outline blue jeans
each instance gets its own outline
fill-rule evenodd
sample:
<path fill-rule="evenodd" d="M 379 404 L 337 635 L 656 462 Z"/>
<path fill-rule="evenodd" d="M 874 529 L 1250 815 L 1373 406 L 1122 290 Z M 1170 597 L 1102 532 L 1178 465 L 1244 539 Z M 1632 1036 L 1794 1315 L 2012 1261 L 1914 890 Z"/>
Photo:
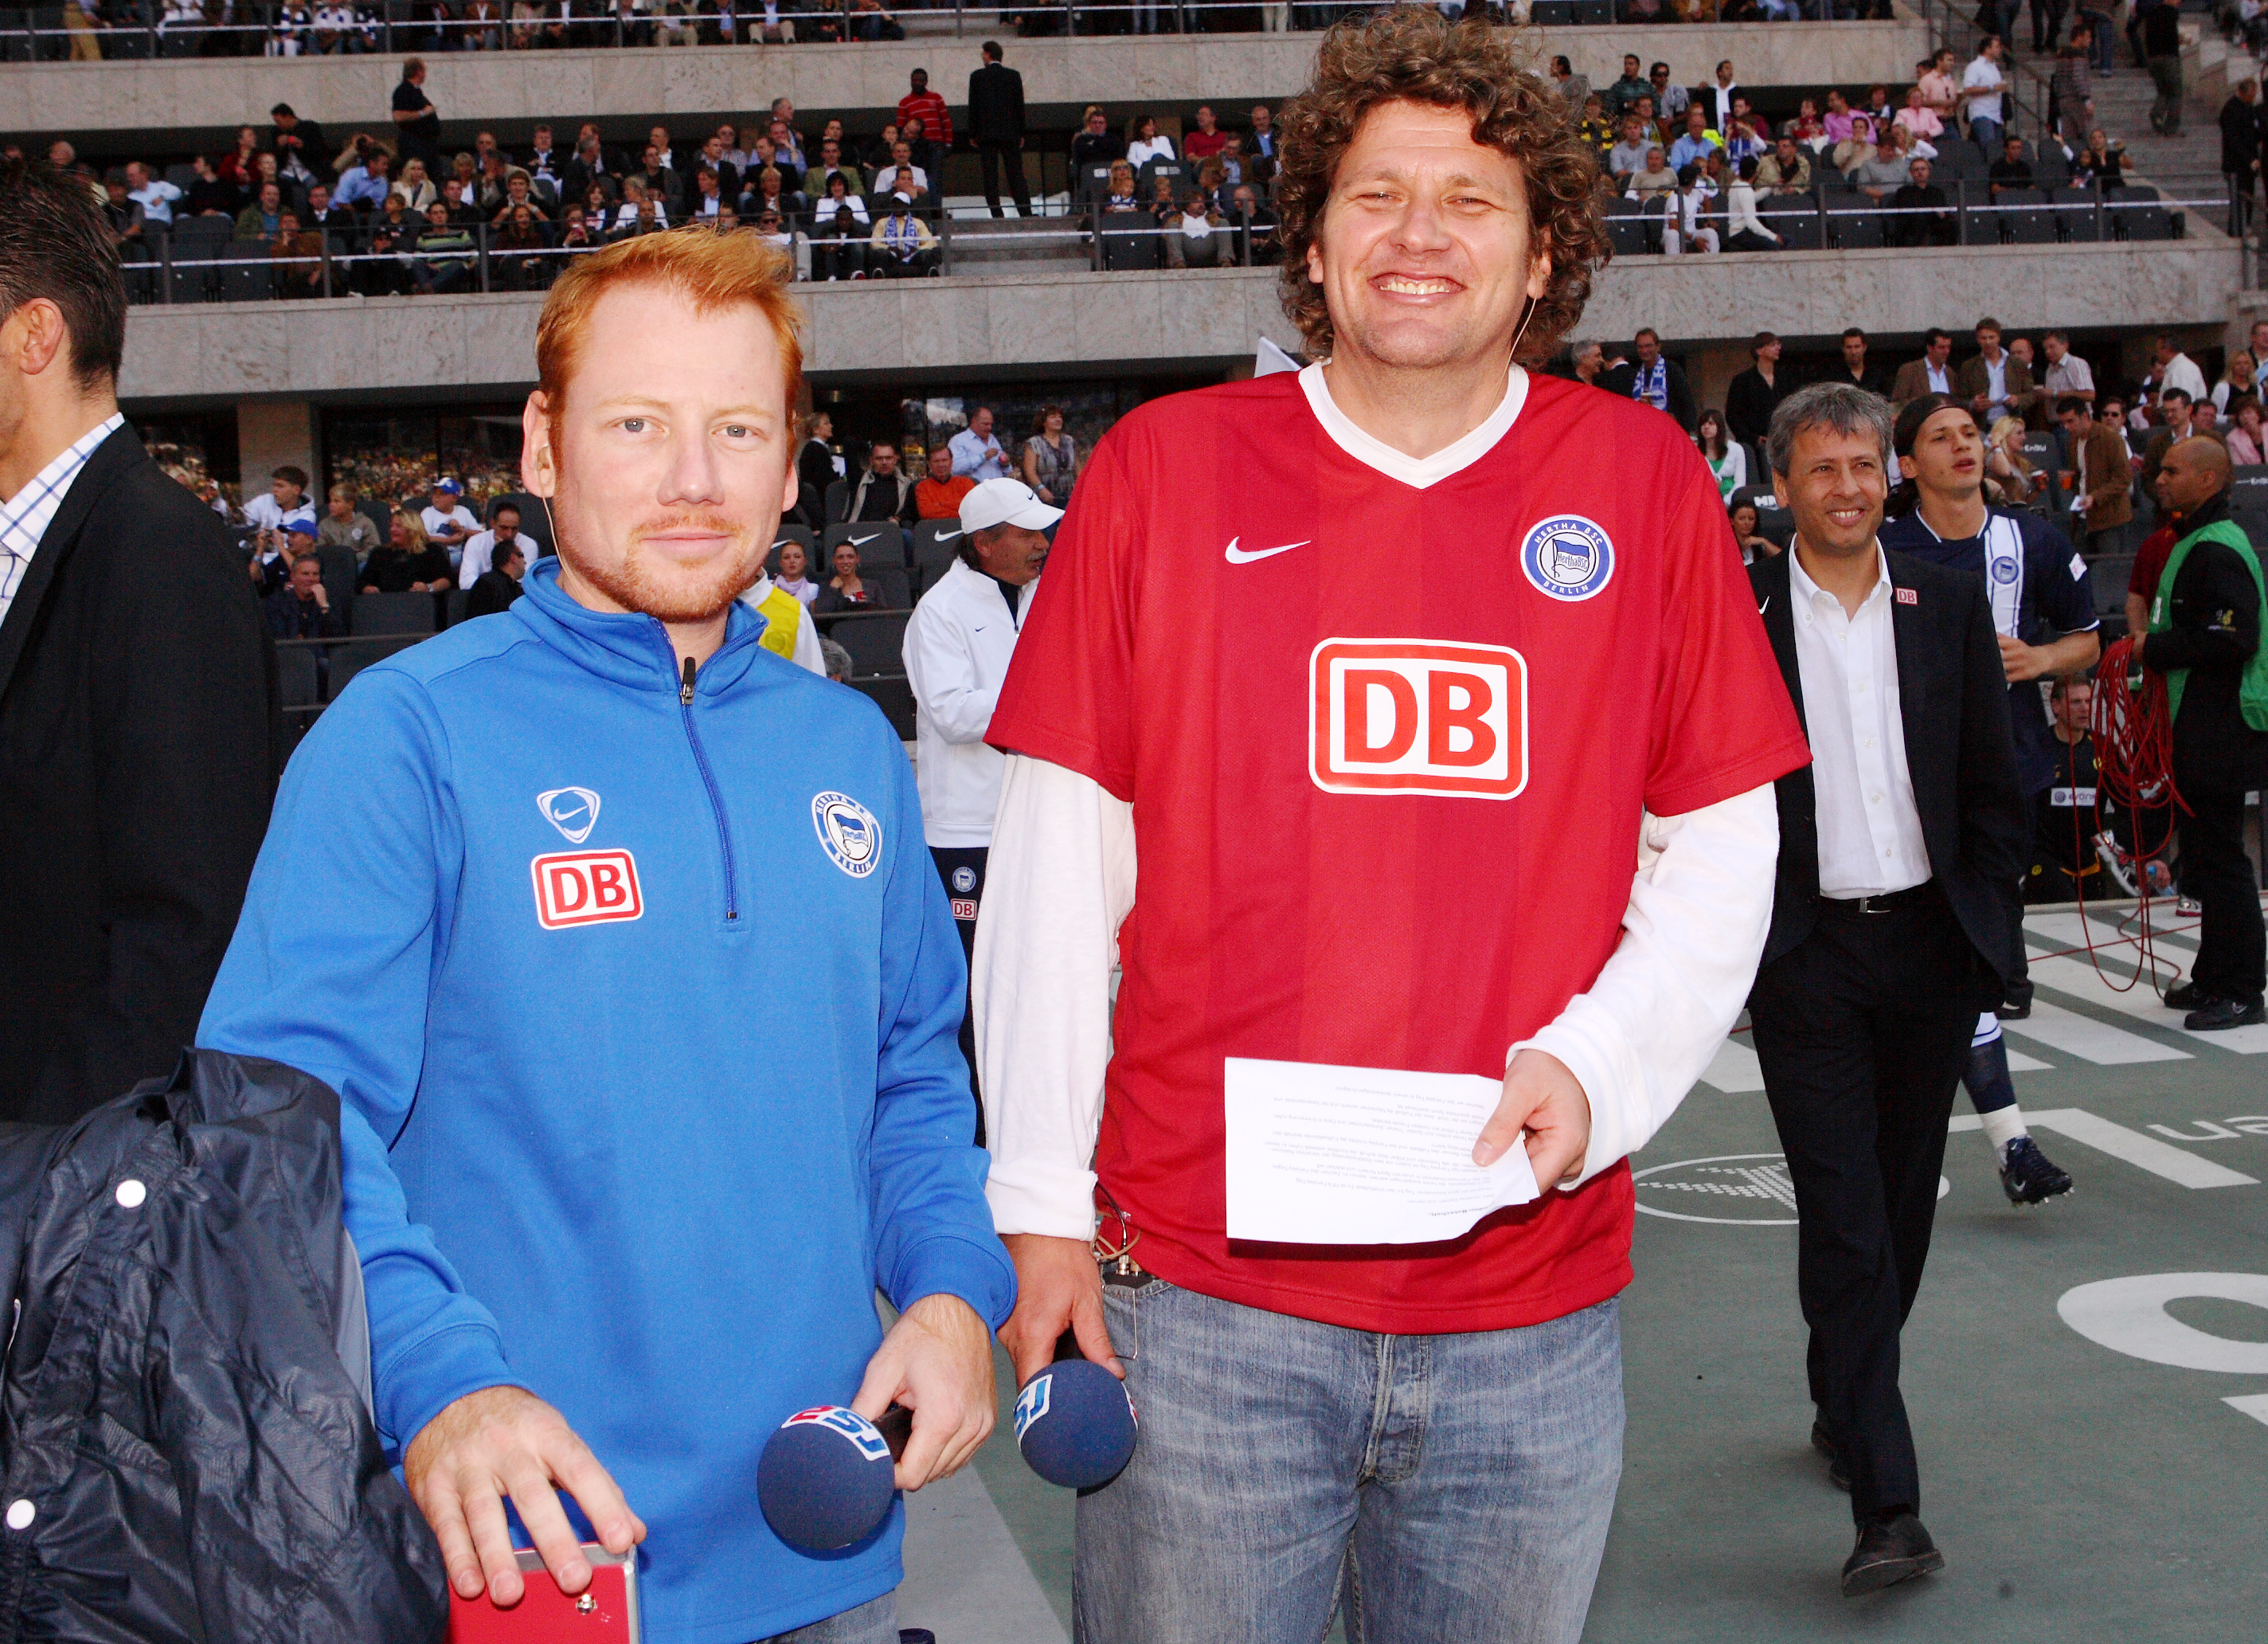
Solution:
<path fill-rule="evenodd" d="M 1584 1625 L 1619 1481 L 1624 1419 L 1617 1304 L 1612 1301 L 1529 1329 L 1398 1337 L 1324 1324 L 1216 1300 L 1154 1279 L 1141 1287 L 1105 1286 L 1107 1321 L 1140 1418 L 1140 1442 L 1126 1471 L 1078 1501 L 1075 1610 L 1078 1644 L 1314 1644 L 1341 1606 L 1354 1644 L 1576 1644 Z"/>
<path fill-rule="evenodd" d="M 854 1609 L 759 1642 L 756 1644 L 899 1644 L 900 1634 L 894 1594 L 888 1594 Z"/>
<path fill-rule="evenodd" d="M 2000 158 L 2005 138 L 2005 127 L 1999 122 L 1979 118 L 1971 120 L 1970 129 L 1970 139 L 1984 151 L 1989 160 Z"/>

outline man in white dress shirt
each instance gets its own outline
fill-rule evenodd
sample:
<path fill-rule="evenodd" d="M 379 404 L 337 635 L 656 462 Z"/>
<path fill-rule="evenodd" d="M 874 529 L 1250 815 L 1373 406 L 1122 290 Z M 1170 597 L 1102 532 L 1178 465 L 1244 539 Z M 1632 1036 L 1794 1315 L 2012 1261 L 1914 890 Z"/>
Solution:
<path fill-rule="evenodd" d="M 1799 1294 L 1810 1335 L 1807 1368 L 1817 1413 L 1811 1434 L 1837 1485 L 1851 1489 L 1858 1542 L 1843 1571 L 1843 1592 L 1855 1597 L 1944 1565 L 1919 1515 L 1918 1462 L 1898 1385 L 1900 1333 L 1926 1263 L 1951 1106 L 1978 1012 L 1995 1004 L 2009 969 L 2014 877 L 2026 850 L 2025 819 L 2000 654 L 1984 579 L 1883 549 L 1880 542 L 1894 428 L 1889 404 L 1853 385 L 1827 382 L 1798 392 L 1776 410 L 1768 446 L 1776 493 L 1797 526 L 1793 551 L 1751 568 L 1751 582 L 1787 689 L 1805 722 L 1814 763 L 1778 783 L 1780 850 L 1772 924 L 1749 1004 L 1753 1037 L 1800 1211 Z"/>

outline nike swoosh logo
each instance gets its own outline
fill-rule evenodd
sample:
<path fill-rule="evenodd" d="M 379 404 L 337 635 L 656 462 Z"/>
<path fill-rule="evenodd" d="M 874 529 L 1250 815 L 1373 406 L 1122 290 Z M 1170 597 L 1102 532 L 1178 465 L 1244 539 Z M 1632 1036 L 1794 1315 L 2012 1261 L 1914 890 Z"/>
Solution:
<path fill-rule="evenodd" d="M 947 542 L 958 537 L 962 534 L 958 528 L 952 531 L 937 533 L 933 540 L 939 542 Z"/>
<path fill-rule="evenodd" d="M 1764 614 L 1770 604 L 1770 596 L 1767 596 L 1764 602 L 1757 608 L 1757 612 L 1760 616 Z"/>
<path fill-rule="evenodd" d="M 1248 564 L 1264 559 L 1308 543 L 1314 539 L 1307 539 L 1262 550 L 1241 550 L 1238 544 L 1241 538 L 1233 538 L 1224 552 L 1227 562 L 1233 564 Z"/>
<path fill-rule="evenodd" d="M 879 534 L 872 534 L 865 537 L 853 537 L 847 540 L 851 546 L 862 546 L 867 543 L 879 539 Z"/>

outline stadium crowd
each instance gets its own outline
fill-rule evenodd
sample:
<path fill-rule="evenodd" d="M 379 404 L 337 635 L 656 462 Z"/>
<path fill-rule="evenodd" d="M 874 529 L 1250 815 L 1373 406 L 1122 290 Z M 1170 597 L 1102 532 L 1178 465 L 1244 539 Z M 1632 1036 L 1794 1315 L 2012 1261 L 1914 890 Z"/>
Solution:
<path fill-rule="evenodd" d="M 889 41 L 908 38 L 903 13 L 954 9 L 934 0 L 892 5 L 882 0 L 768 0 L 743 6 L 733 0 L 68 0 L 55 19 L 24 29 L 25 55 L 85 61 L 150 56 L 287 56 L 396 53 Z M 1000 29 L 1025 38 L 1078 34 L 1319 31 L 1367 6 L 1261 0 L 1039 0 L 1028 5 L 984 9 Z M 1581 22 L 1648 26 L 1889 15 L 1881 0 L 1594 0 L 1581 9 Z M 1573 0 L 1448 0 L 1440 9 L 1454 15 L 1483 11 L 1498 22 L 1572 23 L 1579 19 Z"/>
<path fill-rule="evenodd" d="M 794 254 L 800 276 L 821 281 L 938 275 L 950 262 L 945 168 L 957 149 L 978 151 L 988 206 L 1000 217 L 1003 171 L 1020 215 L 1033 214 L 1024 150 L 1049 139 L 1027 130 L 1020 78 L 990 41 L 957 108 L 916 68 L 889 121 L 870 136 L 830 118 L 814 130 L 784 97 L 759 116 L 692 130 L 657 123 L 638 142 L 608 142 L 595 121 L 477 131 L 469 145 L 445 150 L 422 59 L 404 63 L 387 125 L 335 139 L 281 102 L 224 153 L 129 160 L 102 174 L 59 139 L 48 157 L 100 188 L 136 300 L 408 295 L 546 289 L 565 259 L 609 242 L 691 222 L 757 232 Z M 2094 26 L 2084 14 L 2056 48 L 2055 129 L 2022 138 L 2014 131 L 2007 51 L 1992 35 L 1964 67 L 1948 49 L 1916 64 L 1914 82 L 1792 99 L 1743 87 L 1728 59 L 1701 85 L 1677 84 L 1667 62 L 1624 55 L 1621 77 L 1596 90 L 1557 55 L 1549 76 L 1599 159 L 1616 252 L 1625 255 L 2179 234 L 2183 218 L 2131 176 L 2125 145 L 2093 122 Z M 1069 235 L 1095 235 L 1095 266 L 1108 269 L 1265 264 L 1277 258 L 1273 112 L 1263 103 L 1235 122 L 1200 106 L 1191 123 L 1142 110 L 1119 125 L 1091 106 L 1067 140 Z M 2257 187 L 2264 104 L 2250 81 L 2222 114 L 2224 163 L 2240 194 Z"/>

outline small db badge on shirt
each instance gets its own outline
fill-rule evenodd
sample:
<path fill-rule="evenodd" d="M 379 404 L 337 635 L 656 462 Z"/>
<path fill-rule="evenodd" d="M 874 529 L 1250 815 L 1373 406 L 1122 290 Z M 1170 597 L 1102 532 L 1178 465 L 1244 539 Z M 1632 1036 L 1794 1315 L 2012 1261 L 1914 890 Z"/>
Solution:
<path fill-rule="evenodd" d="M 602 922 L 635 920 L 642 917 L 643 903 L 634 860 L 628 850 L 608 850 L 540 855 L 531 862 L 539 923 L 545 929 L 561 929 Z"/>
<path fill-rule="evenodd" d="M 1894 599 L 1896 603 L 1910 606 L 1918 605 L 1918 591 L 1914 588 L 1894 586 Z"/>

